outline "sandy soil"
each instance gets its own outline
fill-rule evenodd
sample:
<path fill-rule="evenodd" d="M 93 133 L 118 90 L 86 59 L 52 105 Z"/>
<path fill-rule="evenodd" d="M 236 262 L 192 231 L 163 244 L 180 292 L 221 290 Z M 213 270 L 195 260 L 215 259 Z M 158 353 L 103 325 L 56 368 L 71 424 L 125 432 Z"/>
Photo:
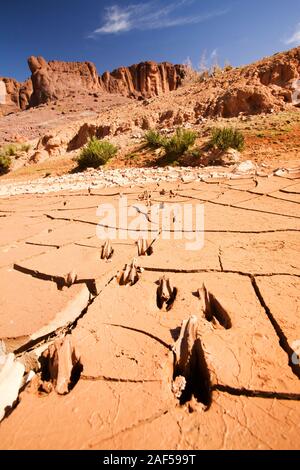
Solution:
<path fill-rule="evenodd" d="M 110 261 L 101 260 L 102 241 L 96 237 L 96 228 L 99 221 L 96 211 L 99 204 L 109 204 L 117 208 L 121 197 L 127 196 L 129 208 L 150 200 L 144 193 L 147 187 L 94 189 L 41 194 L 18 195 L 0 198 L 0 336 L 7 348 L 28 366 L 28 358 L 37 357 L 58 338 L 70 337 L 80 359 L 82 371 L 73 389 L 66 395 L 38 391 L 34 379 L 20 394 L 18 403 L 0 424 L 0 449 L 298 449 L 300 444 L 300 365 L 292 363 L 293 345 L 300 337 L 299 267 L 300 195 L 299 174 L 293 173 L 284 176 L 252 177 L 231 180 L 211 178 L 207 181 L 175 181 L 149 185 L 152 205 L 182 204 L 204 205 L 205 229 L 194 223 L 193 228 L 204 234 L 204 247 L 199 251 L 186 251 L 187 233 L 180 233 L 184 239 L 175 239 L 176 218 L 169 234 L 158 235 L 158 229 L 148 238 L 153 244 L 153 255 L 138 257 L 136 242 L 130 238 L 112 241 L 114 252 Z M 172 391 L 174 357 L 172 347 L 178 337 L 182 321 L 194 315 L 198 318 L 198 338 L 204 351 L 198 377 L 192 375 L 193 396 L 180 401 Z M 223 316 L 209 319 L 205 316 L 196 293 L 203 283 L 223 307 Z M 171 309 L 159 308 L 157 283 L 164 274 L 178 291 Z M 137 283 L 132 286 L 119 286 L 117 275 L 135 256 L 142 269 Z M 68 288 L 60 282 L 73 269 L 78 280 Z M 116 223 L 117 235 L 122 227 Z"/>

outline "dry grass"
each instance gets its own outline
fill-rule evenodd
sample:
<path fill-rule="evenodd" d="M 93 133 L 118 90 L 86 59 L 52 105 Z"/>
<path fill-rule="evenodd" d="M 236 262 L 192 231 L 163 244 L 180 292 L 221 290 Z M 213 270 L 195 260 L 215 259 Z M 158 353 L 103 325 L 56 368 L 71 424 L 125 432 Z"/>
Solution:
<path fill-rule="evenodd" d="M 12 171 L 8 174 L 1 177 L 1 180 L 10 179 L 18 180 L 22 180 L 35 179 L 48 176 L 58 176 L 66 174 L 73 170 L 76 165 L 71 157 L 61 157 L 57 158 L 53 158 L 41 163 L 34 164 Z"/>

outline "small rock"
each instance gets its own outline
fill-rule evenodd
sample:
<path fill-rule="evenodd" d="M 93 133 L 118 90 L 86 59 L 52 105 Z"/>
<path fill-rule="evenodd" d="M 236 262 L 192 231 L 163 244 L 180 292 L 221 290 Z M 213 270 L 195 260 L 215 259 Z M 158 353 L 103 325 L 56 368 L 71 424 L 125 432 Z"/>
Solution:
<path fill-rule="evenodd" d="M 222 155 L 221 159 L 223 164 L 225 165 L 229 165 L 236 164 L 240 162 L 241 156 L 240 152 L 235 149 L 230 148 Z"/>
<path fill-rule="evenodd" d="M 19 362 L 15 360 L 15 355 L 12 353 L 6 354 L 8 355 L 2 354 L 0 356 L 0 421 L 3 419 L 8 408 L 12 407 L 18 397 L 19 391 L 22 385 L 23 381 L 23 376 L 25 369 L 24 365 Z"/>
<path fill-rule="evenodd" d="M 248 160 L 248 161 L 243 162 L 236 167 L 234 171 L 236 173 L 248 173 L 252 172 L 256 170 L 256 166 L 252 161 Z"/>
<path fill-rule="evenodd" d="M 284 169 L 279 169 L 275 171 L 274 174 L 275 176 L 279 176 L 281 177 L 286 175 L 287 171 Z"/>

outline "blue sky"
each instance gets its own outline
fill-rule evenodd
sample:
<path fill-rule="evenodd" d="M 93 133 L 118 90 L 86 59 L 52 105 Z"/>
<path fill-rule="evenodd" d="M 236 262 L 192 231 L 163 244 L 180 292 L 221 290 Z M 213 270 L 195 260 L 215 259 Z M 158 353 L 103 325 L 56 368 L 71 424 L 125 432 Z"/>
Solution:
<path fill-rule="evenodd" d="M 183 63 L 189 56 L 195 67 L 199 64 L 204 52 L 208 63 L 218 61 L 221 65 L 227 60 L 233 65 L 246 64 L 265 56 L 300 45 L 300 0 L 146 0 L 9 0 L 0 4 L 1 27 L 0 32 L 0 76 L 10 76 L 22 81 L 29 76 L 26 58 L 31 55 L 42 55 L 48 60 L 84 61 L 89 60 L 96 64 L 99 73 L 124 65 L 129 65 L 145 60 L 166 61 Z"/>

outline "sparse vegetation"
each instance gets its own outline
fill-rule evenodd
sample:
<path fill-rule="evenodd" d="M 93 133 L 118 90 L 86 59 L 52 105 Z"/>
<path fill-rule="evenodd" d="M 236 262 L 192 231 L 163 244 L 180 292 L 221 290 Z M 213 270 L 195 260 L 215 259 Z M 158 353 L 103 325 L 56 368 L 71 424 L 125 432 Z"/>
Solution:
<path fill-rule="evenodd" d="M 2 150 L 6 156 L 15 156 L 17 154 L 18 150 L 17 146 L 13 144 L 8 144 L 10 145 L 5 146 Z"/>
<path fill-rule="evenodd" d="M 184 154 L 190 147 L 194 145 L 197 135 L 194 131 L 178 128 L 173 136 L 168 138 L 162 135 L 158 132 L 153 130 L 147 132 L 145 136 L 145 140 L 147 141 L 149 147 L 157 149 L 160 148 L 164 148 L 166 156 L 168 160 L 173 161 L 177 158 Z"/>
<path fill-rule="evenodd" d="M 226 62 L 224 67 L 224 71 L 227 72 L 231 71 L 234 68 L 230 63 Z"/>
<path fill-rule="evenodd" d="M 80 154 L 76 159 L 79 169 L 82 170 L 88 168 L 97 168 L 107 163 L 110 159 L 116 155 L 118 150 L 116 146 L 105 140 L 99 140 L 93 136 L 82 150 Z"/>
<path fill-rule="evenodd" d="M 218 77 L 224 73 L 233 70 L 234 68 L 227 60 L 223 67 L 219 65 L 216 50 L 210 59 L 207 59 L 206 55 L 206 51 L 204 51 L 201 58 L 198 68 L 194 68 L 194 67 L 189 57 L 183 64 L 186 68 L 185 72 L 185 76 L 182 83 L 183 86 L 197 83 L 201 83 L 206 82 L 209 78 L 214 77 Z"/>
<path fill-rule="evenodd" d="M 210 72 L 210 76 L 215 77 L 217 77 L 223 73 L 225 69 L 224 70 L 217 64 L 216 64 L 212 66 Z"/>
<path fill-rule="evenodd" d="M 10 156 L 0 153 L 0 175 L 2 175 L 6 173 L 10 170 L 11 163 L 11 159 Z"/>
<path fill-rule="evenodd" d="M 132 153 L 127 154 L 125 157 L 126 160 L 131 161 L 137 161 L 139 159 L 139 155 L 136 153 L 132 152 Z"/>
<path fill-rule="evenodd" d="M 0 156 L 5 157 L 12 157 L 19 158 L 20 156 L 20 152 L 26 152 L 26 153 L 30 150 L 31 146 L 28 144 L 16 145 L 18 144 L 10 144 L 3 146 L 0 150 Z"/>
<path fill-rule="evenodd" d="M 12 162 L 12 156 L 16 156 L 17 152 L 17 148 L 15 145 L 11 144 L 5 146 L 0 149 L 0 175 L 2 175 L 8 172 L 9 172 Z"/>
<path fill-rule="evenodd" d="M 191 149 L 188 154 L 191 158 L 195 159 L 199 159 L 200 158 L 202 154 L 199 148 L 193 148 L 195 149 Z"/>
<path fill-rule="evenodd" d="M 145 135 L 144 137 L 147 144 L 150 148 L 157 149 L 163 147 L 165 147 L 164 146 L 166 142 L 166 138 L 163 136 L 157 131 L 153 130 L 149 130 Z"/>
<path fill-rule="evenodd" d="M 31 149 L 31 145 L 29 144 L 23 144 L 22 146 L 21 144 L 20 150 L 23 152 L 27 152 Z"/>
<path fill-rule="evenodd" d="M 175 135 L 168 139 L 167 139 L 163 146 L 166 152 L 166 155 L 170 157 L 178 157 L 184 154 L 190 147 L 194 145 L 195 141 L 196 141 L 197 135 L 194 131 L 177 128 Z"/>
<path fill-rule="evenodd" d="M 194 69 L 192 62 L 190 58 L 187 58 L 183 65 L 185 66 L 185 74 L 182 84 L 184 86 L 196 83 L 199 81 L 199 75 L 200 75 L 198 71 Z"/>
<path fill-rule="evenodd" d="M 210 147 L 215 147 L 220 150 L 225 151 L 231 148 L 241 151 L 244 149 L 245 144 L 245 140 L 243 134 L 238 130 L 229 127 L 227 128 L 216 128 L 212 130 L 212 135 L 209 144 Z"/>

